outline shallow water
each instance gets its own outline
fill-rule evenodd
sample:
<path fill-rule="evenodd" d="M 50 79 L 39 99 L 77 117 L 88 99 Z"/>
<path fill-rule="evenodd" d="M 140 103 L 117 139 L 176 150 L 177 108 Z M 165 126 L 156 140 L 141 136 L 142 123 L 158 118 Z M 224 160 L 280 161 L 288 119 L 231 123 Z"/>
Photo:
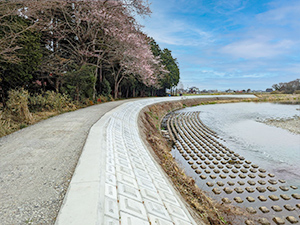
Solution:
<path fill-rule="evenodd" d="M 290 185 L 294 185 L 300 188 L 300 135 L 292 133 L 286 130 L 264 124 L 263 121 L 267 119 L 287 119 L 296 116 L 300 116 L 299 105 L 287 105 L 268 103 L 226 103 L 228 104 L 206 105 L 181 109 L 180 112 L 201 111 L 200 116 L 203 123 L 218 134 L 218 136 L 226 141 L 225 144 L 228 148 L 238 153 L 247 159 L 264 168 L 268 171 L 274 173 L 278 179 L 285 179 Z"/>

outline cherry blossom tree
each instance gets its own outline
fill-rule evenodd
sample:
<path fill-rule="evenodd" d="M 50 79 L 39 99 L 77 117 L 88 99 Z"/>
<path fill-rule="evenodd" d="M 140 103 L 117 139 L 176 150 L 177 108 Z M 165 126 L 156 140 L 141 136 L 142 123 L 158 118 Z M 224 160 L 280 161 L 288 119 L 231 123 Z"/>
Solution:
<path fill-rule="evenodd" d="M 122 36 L 127 38 L 119 38 L 115 45 L 115 49 L 111 52 L 109 57 L 110 63 L 112 70 L 112 74 L 114 78 L 114 94 L 116 99 L 118 94 L 118 90 L 119 86 L 123 79 L 130 75 L 134 75 L 138 79 L 148 86 L 153 86 L 157 85 L 157 78 L 155 73 L 159 68 L 162 72 L 164 70 L 159 63 L 159 59 L 154 57 L 150 48 L 147 37 L 142 33 L 136 30 L 123 30 L 117 33 Z"/>
<path fill-rule="evenodd" d="M 43 63 L 41 67 L 41 80 L 47 80 L 47 83 L 53 85 L 58 92 L 64 81 L 64 74 L 71 71 L 75 68 L 80 68 L 86 65 L 90 65 L 95 68 L 93 81 L 94 99 L 96 95 L 96 82 L 102 83 L 102 73 L 104 69 L 113 71 L 111 75 L 114 81 L 114 94 L 117 98 L 119 86 L 123 79 L 130 75 L 149 86 L 158 86 L 157 74 L 163 74 L 159 71 L 165 71 L 158 57 L 153 56 L 149 45 L 149 41 L 145 34 L 142 33 L 140 27 L 135 18 L 136 15 L 143 16 L 148 16 L 150 12 L 148 1 L 138 0 L 29 0 L 18 0 L 18 6 L 22 11 L 22 15 L 32 22 L 36 29 L 40 31 L 45 49 Z"/>
<path fill-rule="evenodd" d="M 125 46 L 132 46 L 133 42 L 137 40 L 138 36 L 131 37 L 134 33 L 138 33 L 139 26 L 136 22 L 132 14 L 146 15 L 150 13 L 148 4 L 140 0 L 115 1 L 111 0 L 93 0 L 72 1 L 52 0 L 31 1 L 28 7 L 28 14 L 37 19 L 41 25 L 41 30 L 48 33 L 47 38 L 45 41 L 52 54 L 57 56 L 48 57 L 48 59 L 57 58 L 66 63 L 75 63 L 79 65 L 91 64 L 96 65 L 95 78 L 99 77 L 99 82 L 102 82 L 102 70 L 104 62 L 110 62 L 113 60 L 105 57 L 121 53 L 119 52 L 123 51 L 128 64 L 129 57 L 134 55 L 133 50 L 137 48 L 133 46 L 131 52 Z M 120 61 L 121 68 L 117 73 L 118 77 L 122 71 L 129 71 L 129 67 L 124 64 L 125 60 Z M 52 59 L 50 63 L 45 63 L 55 68 L 60 68 L 59 66 L 55 66 Z M 115 86 L 119 86 L 119 78 Z M 152 70 L 148 66 L 149 73 Z M 96 82 L 93 87 L 96 93 L 95 88 Z M 114 61 L 118 57 L 113 57 Z M 121 78 L 125 77 L 122 74 Z M 145 62 L 142 63 L 146 66 Z M 124 49 L 127 49 L 125 53 Z"/>

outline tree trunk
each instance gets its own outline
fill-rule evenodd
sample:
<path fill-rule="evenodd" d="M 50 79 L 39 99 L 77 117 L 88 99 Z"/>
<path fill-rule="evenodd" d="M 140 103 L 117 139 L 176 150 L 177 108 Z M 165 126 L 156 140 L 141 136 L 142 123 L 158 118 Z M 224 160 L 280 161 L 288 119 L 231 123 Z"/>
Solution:
<path fill-rule="evenodd" d="M 120 79 L 118 79 L 120 74 L 122 70 L 122 67 L 120 67 L 118 71 L 116 76 L 115 77 L 114 84 L 115 82 L 114 86 L 114 90 L 115 94 L 114 92 L 115 100 L 118 96 L 118 90 L 119 86 L 125 75 L 123 73 L 122 76 L 121 75 Z"/>
<path fill-rule="evenodd" d="M 99 68 L 99 93 L 102 93 L 102 90 L 101 85 L 103 81 L 103 76 L 102 72 L 103 74 L 102 67 L 102 63 Z"/>
<path fill-rule="evenodd" d="M 129 88 L 127 88 L 126 93 L 126 98 L 130 97 L 129 96 Z"/>
<path fill-rule="evenodd" d="M 79 88 L 80 87 L 76 86 L 76 101 L 79 102 Z"/>
<path fill-rule="evenodd" d="M 96 86 L 98 71 L 98 67 L 96 67 L 95 72 L 95 76 L 94 74 L 95 79 L 93 85 L 93 100 L 97 99 L 96 98 Z"/>
<path fill-rule="evenodd" d="M 57 78 L 56 81 L 55 85 L 56 93 L 59 93 L 59 78 Z"/>
<path fill-rule="evenodd" d="M 117 99 L 118 95 L 118 86 L 119 88 L 118 82 L 115 82 L 114 87 L 114 98 Z"/>

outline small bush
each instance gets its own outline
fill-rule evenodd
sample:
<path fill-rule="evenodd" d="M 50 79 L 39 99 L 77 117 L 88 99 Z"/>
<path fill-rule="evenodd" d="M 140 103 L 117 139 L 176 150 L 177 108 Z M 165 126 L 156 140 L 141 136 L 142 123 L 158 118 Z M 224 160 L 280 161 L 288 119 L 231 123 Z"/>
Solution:
<path fill-rule="evenodd" d="M 106 97 L 108 97 L 109 101 L 114 101 L 114 99 L 112 95 L 110 94 Z"/>
<path fill-rule="evenodd" d="M 26 128 L 28 125 L 24 124 L 20 124 L 20 129 Z"/>
<path fill-rule="evenodd" d="M 7 109 L 10 114 L 11 115 L 13 120 L 17 121 L 21 121 L 26 123 L 30 123 L 33 122 L 33 118 L 29 110 L 28 105 L 28 101 L 29 95 L 28 91 L 22 88 L 20 89 L 10 90 L 8 93 Z"/>
<path fill-rule="evenodd" d="M 108 97 L 103 95 L 101 95 L 97 97 L 97 103 L 103 103 L 109 101 Z"/>
<path fill-rule="evenodd" d="M 29 98 L 30 102 L 30 109 L 34 111 L 42 111 L 46 110 L 51 111 L 60 111 L 58 112 L 68 111 L 76 109 L 76 106 L 73 104 L 71 99 L 65 94 L 55 93 L 57 92 L 51 91 L 47 91 L 47 92 L 40 94 L 35 94 Z"/>
<path fill-rule="evenodd" d="M 110 94 L 108 95 L 101 95 L 97 96 L 97 97 L 96 100 L 97 98 L 97 103 L 102 103 L 112 101 L 114 100 L 112 96 Z"/>
<path fill-rule="evenodd" d="M 277 90 L 273 91 L 269 94 L 281 94 L 281 92 Z"/>
<path fill-rule="evenodd" d="M 10 123 L 9 119 L 8 119 L 4 116 L 2 111 L 0 111 L 0 137 L 7 135 L 9 132 L 9 126 L 10 128 L 9 123 Z"/>

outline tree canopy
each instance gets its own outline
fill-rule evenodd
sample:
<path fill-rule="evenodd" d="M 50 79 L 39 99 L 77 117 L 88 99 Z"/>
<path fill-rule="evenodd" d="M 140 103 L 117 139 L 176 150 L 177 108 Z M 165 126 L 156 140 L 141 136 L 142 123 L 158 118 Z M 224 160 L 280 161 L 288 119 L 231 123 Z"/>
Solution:
<path fill-rule="evenodd" d="M 271 87 L 277 91 L 279 91 L 287 94 L 291 94 L 298 91 L 299 93 L 300 91 L 300 79 L 297 79 L 289 82 L 276 84 L 275 84 Z"/>
<path fill-rule="evenodd" d="M 156 58 L 160 60 L 160 64 L 162 64 L 163 70 L 158 73 L 159 81 L 160 86 L 165 89 L 166 88 L 170 89 L 178 84 L 180 77 L 180 75 L 179 66 L 176 58 L 173 58 L 171 50 L 170 50 L 166 48 L 162 50 L 160 48 L 153 38 L 150 39 L 151 49 L 153 54 Z"/>
<path fill-rule="evenodd" d="M 147 1 L 135 0 L 116 1 L 112 0 L 38 0 L 13 0 L 13 1 L 0 1 L 0 87 L 6 92 L 4 85 L 8 89 L 18 87 L 32 88 L 37 91 L 41 88 L 48 90 L 54 90 L 58 92 L 66 92 L 78 100 L 80 96 L 96 99 L 96 96 L 104 93 L 111 94 L 116 98 L 125 95 L 123 90 L 131 90 L 133 97 L 138 92 L 143 93 L 142 89 L 152 92 L 161 88 L 170 88 L 176 85 L 179 79 L 179 72 L 177 60 L 172 57 L 170 50 L 166 49 L 162 51 L 153 39 L 147 37 L 141 30 L 141 25 L 135 20 L 135 15 L 148 16 L 151 12 Z M 130 86 L 135 86 L 134 91 Z"/>

